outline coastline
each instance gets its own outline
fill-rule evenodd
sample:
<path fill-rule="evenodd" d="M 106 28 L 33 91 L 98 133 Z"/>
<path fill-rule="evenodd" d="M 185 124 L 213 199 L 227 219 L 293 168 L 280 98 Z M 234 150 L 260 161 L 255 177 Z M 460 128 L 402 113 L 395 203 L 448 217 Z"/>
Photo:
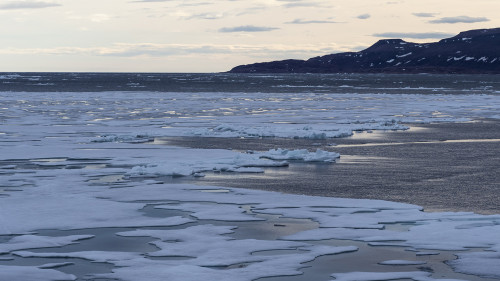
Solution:
<path fill-rule="evenodd" d="M 206 177 L 193 179 L 183 178 L 172 178 L 172 182 L 194 182 L 201 185 L 210 185 L 256 189 L 306 195 L 349 198 L 378 199 L 420 205 L 427 211 L 469 211 L 481 214 L 500 214 L 500 207 L 496 202 L 496 195 L 500 190 L 500 169 L 498 165 L 500 158 L 500 120 L 479 119 L 470 122 L 453 123 L 409 124 L 410 129 L 405 131 L 383 131 L 359 132 L 350 137 L 320 140 L 266 138 L 262 139 L 185 138 L 163 138 L 170 145 L 198 148 L 229 148 L 241 151 L 253 150 L 262 151 L 280 147 L 290 149 L 296 148 L 321 149 L 341 153 L 341 158 L 333 165 L 302 163 L 292 163 L 288 168 L 269 168 L 262 174 L 225 174 L 207 173 Z"/>

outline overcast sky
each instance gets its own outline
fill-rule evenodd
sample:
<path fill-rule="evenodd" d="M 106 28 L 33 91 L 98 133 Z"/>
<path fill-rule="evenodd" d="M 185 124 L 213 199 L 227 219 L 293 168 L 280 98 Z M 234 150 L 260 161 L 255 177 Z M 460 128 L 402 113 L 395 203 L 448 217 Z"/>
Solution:
<path fill-rule="evenodd" d="M 51 71 L 212 72 L 226 71 L 235 66 L 241 64 L 290 58 L 301 59 L 338 52 L 362 50 L 382 38 L 400 38 L 415 42 L 430 42 L 453 36 L 464 30 L 500 27 L 500 0 L 270 0 L 40 0 L 0 1 L 0 71 Z"/>

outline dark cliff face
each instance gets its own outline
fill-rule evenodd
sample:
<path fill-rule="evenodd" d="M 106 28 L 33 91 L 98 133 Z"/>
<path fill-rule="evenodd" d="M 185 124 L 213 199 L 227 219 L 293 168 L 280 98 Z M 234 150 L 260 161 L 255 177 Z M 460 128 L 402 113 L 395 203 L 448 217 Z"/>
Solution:
<path fill-rule="evenodd" d="M 398 39 L 388 39 L 380 40 L 370 47 L 362 51 L 333 54 L 304 60 L 289 60 L 268 62 L 237 66 L 230 71 L 234 73 L 483 73 L 500 74 L 500 28 L 485 29 L 462 32 L 456 36 L 433 43 L 417 44 Z"/>

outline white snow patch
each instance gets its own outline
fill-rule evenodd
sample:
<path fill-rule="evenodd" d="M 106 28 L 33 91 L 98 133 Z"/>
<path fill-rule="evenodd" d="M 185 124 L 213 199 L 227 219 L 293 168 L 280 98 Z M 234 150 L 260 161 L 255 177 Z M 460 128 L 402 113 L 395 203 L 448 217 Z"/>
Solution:
<path fill-rule="evenodd" d="M 235 152 L 227 150 L 211 150 L 189 149 L 182 149 L 183 155 L 178 155 L 178 157 L 165 157 L 166 159 L 161 162 L 135 166 L 127 173 L 133 177 L 142 176 L 156 176 L 160 175 L 177 176 L 182 176 L 199 175 L 204 172 L 215 171 L 249 173 L 261 173 L 264 171 L 257 167 L 281 167 L 288 166 L 288 163 L 284 161 L 276 161 L 264 159 L 257 154 L 251 154 Z"/>
<path fill-rule="evenodd" d="M 484 277 L 495 278 L 500 278 L 500 246 L 497 245 L 494 252 L 481 252 L 461 253 L 457 254 L 458 259 L 452 260 L 447 262 L 447 264 L 453 267 L 455 271 L 467 274 L 475 275 Z"/>
<path fill-rule="evenodd" d="M 299 160 L 307 162 L 335 162 L 336 159 L 340 157 L 340 154 L 333 152 L 324 151 L 318 148 L 315 152 L 310 152 L 306 149 L 291 150 L 278 148 L 280 149 L 272 149 L 267 152 L 259 153 L 255 154 L 262 158 L 266 158 L 274 160 Z"/>
<path fill-rule="evenodd" d="M 7 242 L 0 244 L 0 254 L 7 253 L 12 251 L 25 249 L 36 248 L 43 248 L 60 247 L 76 243 L 77 241 L 94 237 L 93 235 L 78 235 L 59 237 L 51 237 L 31 235 L 15 236 Z"/>
<path fill-rule="evenodd" d="M 70 265 L 71 265 L 75 264 L 71 262 L 66 262 L 62 263 L 50 263 L 39 266 L 38 267 L 38 268 L 45 269 L 49 269 L 62 267 Z"/>
<path fill-rule="evenodd" d="M 395 57 L 402 58 L 406 57 L 413 54 L 412 53 L 412 52 L 407 53 L 402 55 L 398 55 Z"/>
<path fill-rule="evenodd" d="M 87 260 L 95 262 L 110 263 L 131 260 L 135 259 L 141 256 L 139 253 L 127 252 L 105 251 L 85 251 L 79 252 L 57 253 L 58 252 L 50 253 L 44 253 L 25 251 L 16 251 L 18 252 L 13 252 L 13 254 L 20 257 L 29 258 L 78 258 Z"/>
<path fill-rule="evenodd" d="M 39 179 L 38 188 L 12 193 L 6 198 L 0 197 L 2 213 L 10 216 L 0 216 L 0 234 L 6 235 L 24 233 L 39 229 L 75 229 L 105 227 L 121 227 L 169 225 L 181 225 L 192 221 L 192 220 L 180 217 L 154 218 L 144 216 L 138 211 L 146 205 L 139 203 L 122 203 L 110 200 L 95 198 L 92 188 L 88 187 L 87 193 L 82 190 L 75 193 L 64 190 L 70 186 L 87 186 L 84 182 L 69 180 L 74 178 L 58 171 L 58 181 L 48 178 L 49 183 Z M 44 247 L 61 243 L 70 243 L 72 239 L 85 238 L 85 237 L 72 236 L 54 239 L 29 236 L 22 237 L 13 240 L 13 244 L 2 245 L 7 252 L 15 248 L 38 244 Z"/>
<path fill-rule="evenodd" d="M 160 209 L 183 210 L 183 211 L 192 212 L 190 215 L 198 219 L 212 220 L 223 221 L 260 221 L 264 220 L 244 213 L 247 212 L 238 205 L 228 204 L 212 204 L 190 203 L 183 203 L 185 204 L 171 205 L 159 205 L 154 208 Z"/>

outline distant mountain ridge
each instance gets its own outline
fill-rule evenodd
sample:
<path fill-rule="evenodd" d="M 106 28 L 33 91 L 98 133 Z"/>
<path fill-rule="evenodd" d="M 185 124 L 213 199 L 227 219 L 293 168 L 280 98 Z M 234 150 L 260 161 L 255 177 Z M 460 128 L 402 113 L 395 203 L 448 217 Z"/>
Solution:
<path fill-rule="evenodd" d="M 442 73 L 473 74 L 477 73 L 494 74 L 500 74 L 500 28 L 481 29 L 462 32 L 455 36 L 432 43 L 417 43 L 407 42 L 401 39 L 383 39 L 366 49 L 358 52 L 346 52 L 316 57 L 306 60 L 287 60 L 258 63 L 237 66 L 230 70 L 231 73 Z"/>

